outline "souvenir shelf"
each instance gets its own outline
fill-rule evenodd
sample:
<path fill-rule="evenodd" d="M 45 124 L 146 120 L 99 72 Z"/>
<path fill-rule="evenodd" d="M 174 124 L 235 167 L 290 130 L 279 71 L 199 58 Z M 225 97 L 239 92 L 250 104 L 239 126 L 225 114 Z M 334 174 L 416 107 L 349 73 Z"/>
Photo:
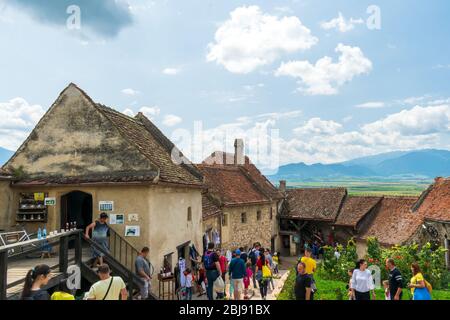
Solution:
<path fill-rule="evenodd" d="M 36 200 L 34 193 L 20 193 L 19 206 L 16 215 L 16 222 L 47 222 L 47 208 L 44 203 L 44 200 Z M 44 195 L 47 197 L 47 194 Z"/>

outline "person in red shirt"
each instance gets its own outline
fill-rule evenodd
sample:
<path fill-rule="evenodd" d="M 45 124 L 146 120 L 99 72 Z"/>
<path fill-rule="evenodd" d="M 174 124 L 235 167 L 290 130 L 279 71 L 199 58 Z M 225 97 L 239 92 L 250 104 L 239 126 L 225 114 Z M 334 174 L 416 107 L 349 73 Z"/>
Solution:
<path fill-rule="evenodd" d="M 219 262 L 222 274 L 222 278 L 224 282 L 225 284 L 226 282 L 226 275 L 228 268 L 228 262 L 226 256 L 223 255 L 220 249 L 217 249 L 216 252 L 219 258 Z M 224 288 L 224 296 L 226 296 L 226 291 Z"/>

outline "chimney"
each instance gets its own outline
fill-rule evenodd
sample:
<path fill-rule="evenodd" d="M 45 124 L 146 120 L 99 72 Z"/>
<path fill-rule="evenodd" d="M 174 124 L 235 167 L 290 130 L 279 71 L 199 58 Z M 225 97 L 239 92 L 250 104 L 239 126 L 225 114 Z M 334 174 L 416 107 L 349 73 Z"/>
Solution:
<path fill-rule="evenodd" d="M 286 191 L 286 181 L 284 180 L 280 180 L 279 185 L 279 191 L 283 193 L 287 192 Z"/>
<path fill-rule="evenodd" d="M 234 165 L 244 165 L 244 160 L 245 162 L 244 155 L 244 143 L 242 139 L 236 139 L 234 145 L 235 149 L 234 158 Z"/>

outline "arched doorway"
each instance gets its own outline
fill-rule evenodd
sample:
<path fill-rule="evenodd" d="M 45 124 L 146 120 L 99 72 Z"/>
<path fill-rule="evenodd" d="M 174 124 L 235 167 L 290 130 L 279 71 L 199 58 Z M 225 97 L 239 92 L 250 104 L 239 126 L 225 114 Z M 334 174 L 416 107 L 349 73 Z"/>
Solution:
<path fill-rule="evenodd" d="M 84 192 L 78 191 L 73 191 L 61 197 L 61 228 L 65 227 L 67 222 L 68 223 L 76 222 L 77 229 L 85 229 L 93 220 L 93 202 L 92 195 Z"/>

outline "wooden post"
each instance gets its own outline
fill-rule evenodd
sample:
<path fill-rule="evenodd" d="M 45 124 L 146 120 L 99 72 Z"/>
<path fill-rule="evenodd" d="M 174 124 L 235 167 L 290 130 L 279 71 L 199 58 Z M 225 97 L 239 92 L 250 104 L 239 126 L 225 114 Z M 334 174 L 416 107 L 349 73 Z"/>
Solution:
<path fill-rule="evenodd" d="M 0 300 L 6 300 L 7 298 L 7 280 L 8 260 L 8 251 L 6 250 L 1 252 L 0 253 Z"/>
<path fill-rule="evenodd" d="M 75 236 L 75 264 L 79 266 L 81 265 L 82 261 L 82 245 L 81 232 L 78 232 Z"/>
<path fill-rule="evenodd" d="M 59 271 L 64 274 L 67 273 L 68 263 L 68 237 L 63 235 L 60 239 L 59 258 Z"/>

